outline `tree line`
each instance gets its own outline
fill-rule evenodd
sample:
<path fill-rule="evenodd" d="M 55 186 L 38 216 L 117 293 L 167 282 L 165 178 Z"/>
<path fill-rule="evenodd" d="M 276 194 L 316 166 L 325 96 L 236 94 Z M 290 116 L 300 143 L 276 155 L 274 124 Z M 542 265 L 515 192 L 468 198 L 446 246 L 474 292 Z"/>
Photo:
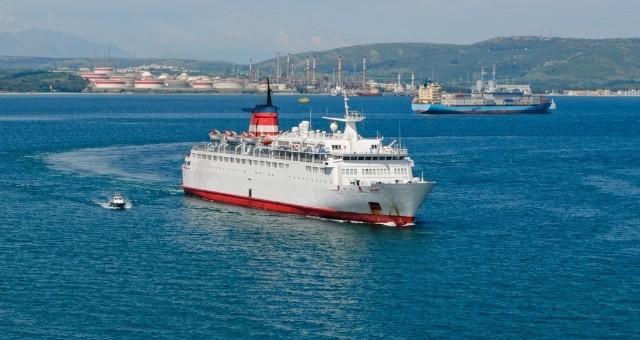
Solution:
<path fill-rule="evenodd" d="M 0 70 L 0 92 L 8 92 L 25 93 L 36 92 L 40 93 L 45 92 L 61 92 L 65 93 L 82 92 L 89 85 L 88 81 L 75 74 L 64 72 L 57 72 L 42 70 L 37 70 L 22 69 L 18 70 Z"/>

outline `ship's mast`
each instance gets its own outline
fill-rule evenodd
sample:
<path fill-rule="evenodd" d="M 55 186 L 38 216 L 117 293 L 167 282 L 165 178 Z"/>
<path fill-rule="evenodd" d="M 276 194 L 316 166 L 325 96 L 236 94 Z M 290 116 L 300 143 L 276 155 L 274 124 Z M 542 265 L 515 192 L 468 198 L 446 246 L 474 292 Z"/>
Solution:
<path fill-rule="evenodd" d="M 344 119 L 345 124 L 344 135 L 349 139 L 353 141 L 356 140 L 358 135 L 357 130 L 356 123 L 361 121 L 365 118 L 358 112 L 352 111 L 349 110 L 349 106 L 348 102 L 349 98 L 345 93 L 344 97 L 345 117 L 345 121 Z"/>
<path fill-rule="evenodd" d="M 344 105 L 345 114 L 344 112 L 344 118 L 326 117 L 321 117 L 328 120 L 344 122 L 345 126 L 343 136 L 353 142 L 357 140 L 358 138 L 356 123 L 363 121 L 366 118 L 360 112 L 356 111 L 350 111 L 348 101 L 349 99 L 345 91 L 344 93 L 343 91 Z"/>

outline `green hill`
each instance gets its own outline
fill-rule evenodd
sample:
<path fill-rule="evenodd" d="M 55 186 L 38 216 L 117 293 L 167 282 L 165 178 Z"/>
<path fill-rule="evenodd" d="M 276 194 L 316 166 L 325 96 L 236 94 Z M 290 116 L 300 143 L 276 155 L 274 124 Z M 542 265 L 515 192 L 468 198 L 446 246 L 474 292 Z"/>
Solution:
<path fill-rule="evenodd" d="M 608 39 L 596 40 L 526 36 L 520 37 L 497 38 L 469 45 L 418 43 L 393 43 L 362 45 L 325 51 L 295 54 L 290 57 L 294 65 L 294 73 L 304 73 L 306 68 L 306 57 L 316 55 L 317 72 L 332 74 L 337 67 L 337 56 L 342 56 L 343 76 L 361 82 L 362 58 L 367 57 L 367 78 L 379 81 L 394 82 L 400 71 L 403 82 L 408 82 L 413 71 L 418 83 L 432 77 L 448 88 L 460 87 L 466 89 L 478 78 L 482 67 L 490 74 L 493 64 L 497 69 L 497 79 L 499 83 L 530 84 L 535 91 L 574 89 L 621 89 L 640 88 L 640 39 Z M 275 63 L 272 59 L 256 65 L 271 71 Z"/>
<path fill-rule="evenodd" d="M 67 72 L 54 72 L 42 70 L 20 70 L 12 71 L 0 70 L 0 92 L 80 92 L 89 85 L 88 81 L 75 74 Z"/>
<path fill-rule="evenodd" d="M 395 82 L 400 72 L 403 83 L 409 82 L 413 72 L 417 84 L 431 77 L 438 81 L 448 90 L 466 90 L 479 77 L 482 66 L 490 74 L 492 66 L 496 66 L 498 83 L 529 84 L 537 92 L 572 89 L 640 89 L 640 38 L 624 39 L 583 39 L 525 36 L 496 38 L 468 45 L 421 43 L 388 43 L 361 45 L 322 51 L 299 53 L 290 55 L 294 77 L 300 78 L 305 74 L 307 58 L 316 58 L 316 78 L 332 81 L 337 69 L 337 58 L 342 55 L 343 80 L 361 83 L 362 58 L 367 57 L 367 78 L 380 82 Z M 246 75 L 250 65 L 235 64 L 230 62 L 174 59 L 170 60 L 153 59 L 115 58 L 108 61 L 109 65 L 120 68 L 124 67 L 155 64 L 176 66 L 186 70 L 196 70 L 200 73 L 225 77 Z M 104 62 L 91 59 L 12 57 L 0 57 L 0 69 L 42 69 L 91 67 Z M 275 76 L 276 58 L 253 64 L 262 76 Z M 286 73 L 286 56 L 280 56 L 281 75 Z"/>

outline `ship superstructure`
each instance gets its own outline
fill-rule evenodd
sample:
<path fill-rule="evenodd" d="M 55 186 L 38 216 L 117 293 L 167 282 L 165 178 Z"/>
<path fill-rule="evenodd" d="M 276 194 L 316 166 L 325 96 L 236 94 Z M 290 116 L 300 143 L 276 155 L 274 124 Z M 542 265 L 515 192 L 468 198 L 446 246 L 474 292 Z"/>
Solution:
<path fill-rule="evenodd" d="M 220 132 L 214 129 L 210 134 L 210 141 L 193 146 L 182 166 L 184 191 L 189 194 L 220 202 L 280 212 L 342 220 L 391 224 L 399 226 L 413 223 L 419 208 L 435 183 L 413 175 L 414 161 L 408 156 L 408 150 L 393 142 L 384 146 L 382 137 L 364 138 L 358 134 L 356 124 L 365 119 L 361 112 L 349 110 L 348 97 L 344 97 L 344 118 L 322 117 L 330 122 L 330 132 L 311 129 L 310 121 L 303 121 L 289 131 L 279 132 L 277 109 L 271 102 L 271 91 L 267 90 L 267 105 L 257 105 L 252 112 L 248 133 L 238 134 L 230 131 Z M 343 123 L 343 131 L 339 130 L 339 123 Z"/>

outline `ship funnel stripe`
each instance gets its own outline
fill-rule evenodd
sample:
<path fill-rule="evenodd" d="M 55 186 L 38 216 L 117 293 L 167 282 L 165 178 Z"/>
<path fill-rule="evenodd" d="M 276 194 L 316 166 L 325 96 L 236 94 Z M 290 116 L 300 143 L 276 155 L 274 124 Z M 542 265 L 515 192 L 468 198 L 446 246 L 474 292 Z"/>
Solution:
<path fill-rule="evenodd" d="M 277 135 L 279 132 L 279 128 L 278 115 L 273 106 L 267 107 L 267 109 L 274 108 L 273 112 L 254 111 L 251 117 L 249 127 L 249 132 L 258 135 Z"/>
<path fill-rule="evenodd" d="M 279 131 L 278 127 L 270 126 L 258 126 L 249 129 L 249 132 L 254 134 L 255 135 L 259 135 L 262 133 L 278 133 Z"/>

